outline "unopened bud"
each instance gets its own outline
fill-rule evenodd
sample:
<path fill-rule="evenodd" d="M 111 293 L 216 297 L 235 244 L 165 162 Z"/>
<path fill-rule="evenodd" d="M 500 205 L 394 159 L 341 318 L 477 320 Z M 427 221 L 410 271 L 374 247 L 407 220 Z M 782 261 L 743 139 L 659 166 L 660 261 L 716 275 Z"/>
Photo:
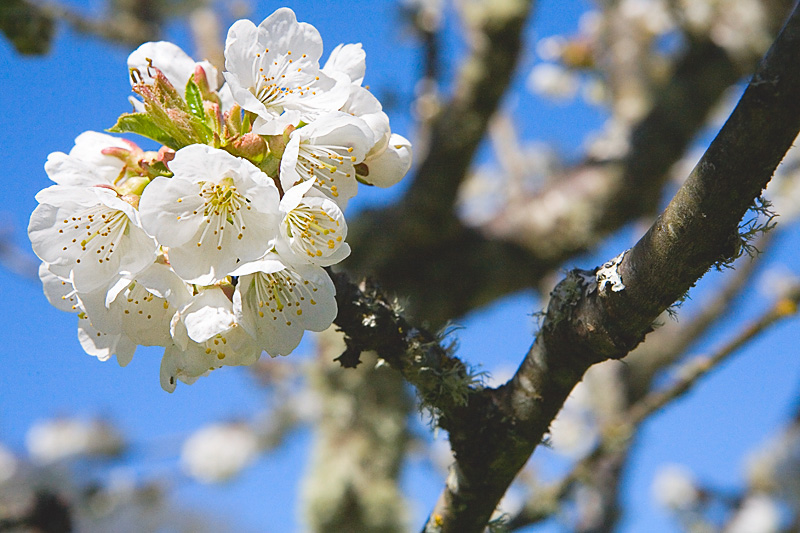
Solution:
<path fill-rule="evenodd" d="M 219 104 L 219 97 L 216 91 L 212 90 L 210 82 L 208 78 L 208 74 L 204 68 L 199 64 L 196 64 L 193 76 L 193 80 L 200 90 L 203 100 Z M 216 79 L 212 81 L 216 83 Z"/>
<path fill-rule="evenodd" d="M 234 140 L 232 144 L 232 154 L 248 159 L 253 162 L 258 162 L 264 159 L 270 149 L 268 145 L 260 135 L 253 133 L 247 133 Z"/>

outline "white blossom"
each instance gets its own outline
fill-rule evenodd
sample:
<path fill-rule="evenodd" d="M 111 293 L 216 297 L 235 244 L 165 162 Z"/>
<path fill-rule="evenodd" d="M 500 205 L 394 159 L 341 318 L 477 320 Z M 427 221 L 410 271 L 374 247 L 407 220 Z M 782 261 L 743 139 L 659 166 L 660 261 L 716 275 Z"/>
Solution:
<path fill-rule="evenodd" d="M 235 101 L 244 109 L 256 113 L 259 119 L 254 126 L 254 131 L 261 134 L 270 135 L 282 133 L 285 127 L 298 121 L 310 122 L 318 114 L 339 109 L 347 98 L 349 79 L 339 75 L 333 77 L 319 70 L 319 62 L 322 52 L 322 40 L 317 30 L 309 24 L 297 22 L 294 12 L 287 8 L 281 8 L 268 17 L 257 27 L 249 20 L 240 20 L 233 24 L 228 33 L 225 47 L 226 67 L 225 78 Z"/>
<path fill-rule="evenodd" d="M 312 186 L 314 182 L 310 180 L 298 184 L 287 191 L 281 200 L 280 207 L 283 216 L 276 244 L 276 251 L 284 258 L 293 263 L 312 263 L 321 266 L 327 266 L 338 263 L 350 253 L 349 245 L 344 241 L 347 234 L 347 226 L 342 212 L 335 202 L 323 197 L 307 197 L 303 196 Z"/>
<path fill-rule="evenodd" d="M 287 355 L 297 347 L 305 330 L 322 331 L 328 328 L 336 317 L 337 310 L 334 285 L 327 273 L 320 267 L 310 264 L 286 265 L 277 254 L 272 253 L 260 260 L 243 265 L 233 273 L 239 277 L 233 299 L 233 309 L 237 320 L 248 333 L 272 356 Z"/>
<path fill-rule="evenodd" d="M 167 347 L 161 364 L 161 383 L 163 388 L 169 392 L 173 392 L 178 379 L 190 385 L 199 377 L 224 366 L 251 365 L 258 359 L 262 350 L 240 325 L 234 313 L 231 301 L 220 287 L 213 286 L 204 288 L 175 313 L 170 324 L 170 330 L 174 343 Z"/>
<path fill-rule="evenodd" d="M 88 292 L 105 287 L 116 280 L 122 271 L 136 273 L 147 267 L 155 259 L 156 243 L 141 228 L 138 212 L 111 189 L 104 187 L 75 187 L 55 185 L 37 193 L 36 198 L 39 204 L 32 214 L 28 230 L 34 252 L 44 261 L 48 263 L 52 272 L 64 278 L 71 278 L 76 290 Z"/>
<path fill-rule="evenodd" d="M 725 533 L 778 533 L 781 529 L 781 517 L 780 510 L 776 502 L 768 496 L 763 494 L 754 494 L 747 497 L 734 517 L 725 529 Z"/>
<path fill-rule="evenodd" d="M 214 483 L 228 480 L 238 474 L 256 459 L 259 449 L 258 439 L 255 433 L 247 426 L 243 424 L 214 424 L 201 429 L 193 434 L 184 442 L 181 453 L 181 463 L 186 473 L 197 480 L 206 483 Z"/>
<path fill-rule="evenodd" d="M 307 125 L 293 131 L 282 158 L 280 168 L 280 177 L 283 188 L 287 190 L 299 182 L 307 180 L 312 180 L 316 189 L 330 198 L 342 208 L 346 207 L 347 201 L 355 195 L 358 187 L 355 166 L 363 161 L 366 154 L 371 146 L 372 134 L 365 122 L 358 118 L 345 113 L 336 112 L 330 113 Z"/>
<path fill-rule="evenodd" d="M 161 245 L 169 247 L 169 261 L 175 272 L 188 282 L 206 285 L 224 278 L 240 263 L 260 258 L 271 246 L 277 232 L 279 195 L 277 188 L 271 179 L 251 163 L 221 150 L 202 145 L 190 145 L 176 152 L 170 167 L 174 174 L 173 178 L 159 177 L 149 184 L 142 195 L 139 207 L 144 228 L 157 239 Z"/>
<path fill-rule="evenodd" d="M 329 327 L 337 314 L 334 283 L 322 268 L 338 263 L 350 254 L 343 211 L 358 189 L 358 183 L 387 187 L 400 181 L 412 164 L 411 144 L 393 132 L 378 99 L 362 86 L 366 71 L 366 55 L 361 44 L 339 44 L 321 69 L 322 40 L 314 26 L 298 22 L 292 10 L 282 7 L 257 26 L 242 19 L 230 28 L 226 42 L 226 83 L 220 86 L 216 69 L 206 61 L 197 62 L 171 42 L 145 42 L 127 58 L 132 85 L 147 97 L 148 105 L 132 99 L 137 114 L 124 114 L 112 131 L 134 132 L 169 145 L 148 153 L 130 141 L 91 131 L 81 134 L 68 154 L 57 152 L 50 155 L 44 169 L 55 184 L 39 192 L 28 230 L 33 249 L 42 261 L 39 274 L 46 297 L 57 308 L 78 315 L 78 340 L 86 353 L 106 362 L 113 354 L 121 366 L 129 364 L 138 346 L 165 346 L 160 373 L 162 387 L 171 393 L 179 380 L 189 384 L 221 366 L 252 365 L 265 350 L 272 356 L 286 355 L 296 348 L 306 330 L 321 331 Z M 162 91 L 146 93 L 144 86 L 165 79 L 183 96 L 191 79 L 201 87 L 202 109 L 194 97 L 176 114 L 172 102 L 161 102 Z M 170 148 L 174 134 L 183 139 L 177 152 Z"/>
<path fill-rule="evenodd" d="M 652 488 L 655 499 L 664 507 L 668 509 L 681 511 L 693 508 L 699 500 L 700 494 L 692 473 L 686 468 L 680 465 L 668 465 L 661 468 L 657 473 L 652 484 Z"/>
<path fill-rule="evenodd" d="M 120 453 L 124 445 L 123 439 L 114 427 L 106 422 L 95 420 L 88 421 L 68 418 L 61 418 L 39 422 L 30 428 L 26 436 L 26 445 L 32 460 L 36 462 L 45 464 L 81 456 L 112 456 Z"/>

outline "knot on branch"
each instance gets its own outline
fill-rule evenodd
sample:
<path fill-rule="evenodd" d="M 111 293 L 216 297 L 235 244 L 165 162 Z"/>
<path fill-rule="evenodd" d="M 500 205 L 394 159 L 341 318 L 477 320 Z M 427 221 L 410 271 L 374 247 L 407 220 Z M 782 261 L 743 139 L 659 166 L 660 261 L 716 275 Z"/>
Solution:
<path fill-rule="evenodd" d="M 653 328 L 633 337 L 619 324 L 625 324 L 627 318 L 619 314 L 627 308 L 612 301 L 617 299 L 628 300 L 619 267 L 625 257 L 624 252 L 594 271 L 576 269 L 569 272 L 563 281 L 558 284 L 551 294 L 551 299 L 542 328 L 549 352 L 566 361 L 572 361 L 576 367 L 582 368 L 609 359 L 623 357 L 644 338 L 644 334 Z"/>

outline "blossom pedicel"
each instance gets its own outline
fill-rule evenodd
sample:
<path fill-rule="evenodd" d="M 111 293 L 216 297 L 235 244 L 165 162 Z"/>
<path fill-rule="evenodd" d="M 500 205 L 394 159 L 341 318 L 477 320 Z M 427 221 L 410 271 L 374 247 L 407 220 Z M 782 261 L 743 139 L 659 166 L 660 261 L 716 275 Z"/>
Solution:
<path fill-rule="evenodd" d="M 59 309 L 78 313 L 78 339 L 86 352 L 104 361 L 114 354 L 122 367 L 130 361 L 138 345 L 166 347 L 161 366 L 161 387 L 173 392 L 178 379 L 188 384 L 222 366 L 253 364 L 264 350 L 272 356 L 287 355 L 296 348 L 306 330 L 323 331 L 337 316 L 334 285 L 324 268 L 342 261 L 350 252 L 343 209 L 361 184 L 386 187 L 398 182 L 411 167 L 411 143 L 390 131 L 389 120 L 377 99 L 361 85 L 365 71 L 365 55 L 360 44 L 338 45 L 321 69 L 322 41 L 314 26 L 298 22 L 292 10 L 282 7 L 257 26 L 242 19 L 229 28 L 225 49 L 225 82 L 220 86 L 216 69 L 207 62 L 195 62 L 172 42 L 146 42 L 128 57 L 134 112 L 122 115 L 110 132 L 139 134 L 163 145 L 158 151 L 145 151 L 127 140 L 96 132 L 81 133 L 69 154 L 52 153 L 44 168 L 55 184 L 39 192 L 28 230 L 34 251 L 41 258 L 40 277 L 48 300 Z"/>

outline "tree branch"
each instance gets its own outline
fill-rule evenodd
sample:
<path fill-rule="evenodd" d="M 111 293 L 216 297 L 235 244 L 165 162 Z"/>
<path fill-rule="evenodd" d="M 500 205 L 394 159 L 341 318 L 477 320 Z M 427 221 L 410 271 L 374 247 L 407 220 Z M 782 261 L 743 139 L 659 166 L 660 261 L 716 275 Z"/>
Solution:
<path fill-rule="evenodd" d="M 723 50 L 707 40 L 690 39 L 685 52 L 665 86 L 653 88 L 659 95 L 652 110 L 634 129 L 631 149 L 623 161 L 588 161 L 573 168 L 532 197 L 515 196 L 501 215 L 481 228 L 464 227 L 452 214 L 452 202 L 458 185 L 464 178 L 488 119 L 495 110 L 497 103 L 512 73 L 519 44 L 517 35 L 527 8 L 510 17 L 493 32 L 484 30 L 483 37 L 490 49 L 476 48 L 463 70 L 456 94 L 467 94 L 462 98 L 454 98 L 434 123 L 431 152 L 423 159 L 408 195 L 394 208 L 364 211 L 349 223 L 353 252 L 344 265 L 353 274 L 377 276 L 388 290 L 409 296 L 409 311 L 420 319 L 439 325 L 506 294 L 538 285 L 542 277 L 579 252 L 584 252 L 613 230 L 655 209 L 670 168 L 680 157 L 723 93 L 745 72 L 752 72 L 758 58 L 733 62 Z M 775 4 L 788 13 L 790 0 L 776 0 Z M 478 106 L 468 113 L 470 101 Z M 489 93 L 483 84 L 495 87 Z M 466 75 L 484 72 L 484 76 Z M 781 10 L 773 6 L 773 14 Z"/>
<path fill-rule="evenodd" d="M 532 0 L 485 0 L 470 3 L 470 9 L 465 8 L 465 17 L 473 26 L 472 51 L 462 67 L 451 99 L 431 124 L 430 139 L 426 144 L 432 148 L 422 159 L 410 188 L 403 201 L 389 209 L 366 211 L 349 223 L 348 239 L 353 251 L 344 266 L 357 275 L 376 275 L 395 293 L 414 295 L 411 303 L 415 314 L 438 325 L 457 314 L 452 309 L 465 310 L 491 300 L 481 295 L 469 273 L 481 273 L 490 260 L 510 272 L 519 264 L 523 254 L 500 250 L 509 245 L 488 242 L 475 231 L 465 229 L 453 215 L 453 205 L 458 187 L 465 176 L 488 124 L 509 84 L 522 46 L 522 30 L 533 4 Z M 416 288 L 423 286 L 433 288 L 429 298 Z M 456 267 L 466 275 L 452 275 Z M 464 258 L 464 249 L 472 250 L 468 257 Z"/>
<path fill-rule="evenodd" d="M 512 380 L 498 389 L 471 395 L 467 406 L 441 418 L 441 426 L 449 432 L 456 460 L 443 493 L 429 519 L 428 527 L 445 532 L 481 532 L 511 481 L 536 447 L 566 398 L 590 365 L 608 359 L 621 359 L 652 330 L 653 321 L 696 282 L 708 269 L 737 256 L 742 246 L 738 223 L 759 195 L 800 129 L 800 7 L 796 7 L 732 114 L 691 175 L 644 237 L 631 249 L 595 271 L 574 270 L 554 289 L 542 330 Z"/>

